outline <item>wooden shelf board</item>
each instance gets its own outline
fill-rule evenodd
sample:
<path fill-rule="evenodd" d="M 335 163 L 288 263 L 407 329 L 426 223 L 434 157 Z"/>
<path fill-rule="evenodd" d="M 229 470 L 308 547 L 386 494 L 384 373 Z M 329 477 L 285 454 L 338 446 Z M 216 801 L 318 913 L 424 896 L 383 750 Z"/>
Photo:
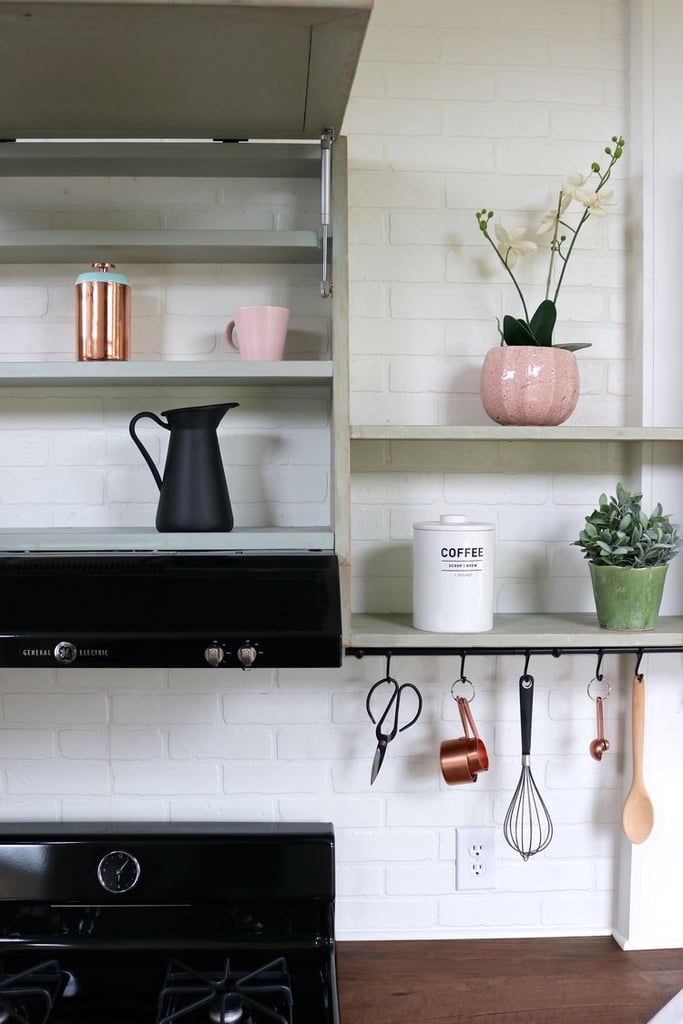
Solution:
<path fill-rule="evenodd" d="M 280 383 L 293 385 L 321 383 L 332 379 L 332 361 L 243 361 L 238 358 L 233 360 L 199 362 L 195 361 L 169 361 L 149 360 L 80 362 L 0 362 L 0 387 L 80 386 L 86 383 L 103 386 L 112 386 L 122 384 L 156 386 L 183 384 L 214 386 L 227 384 L 254 385 Z"/>
<path fill-rule="evenodd" d="M 19 142 L 0 146 L 0 176 L 67 177 L 180 177 L 194 179 L 202 177 L 250 177 L 316 178 L 320 176 L 320 145 L 315 143 L 305 143 L 135 142 L 88 143 L 84 142 Z"/>
<path fill-rule="evenodd" d="M 334 550 L 334 535 L 332 529 L 322 527 L 300 528 L 264 528 L 237 528 L 229 533 L 159 533 L 153 528 L 97 528 L 83 529 L 67 528 L 18 530 L 14 529 L 0 529 L 0 552 L 108 551 L 223 551 L 261 550 L 265 551 L 286 550 Z"/>
<path fill-rule="evenodd" d="M 0 264 L 17 264 L 91 263 L 93 251 L 101 262 L 156 263 L 180 263 L 309 264 L 316 263 L 321 259 L 318 233 L 311 231 L 186 230 L 141 231 L 89 230 L 21 231 L 0 231 Z"/>
<path fill-rule="evenodd" d="M 572 426 L 548 427 L 516 427 L 496 426 L 398 425 L 389 424 L 371 425 L 356 424 L 351 426 L 351 440 L 428 441 L 442 440 L 447 441 L 571 441 L 683 441 L 683 427 Z"/>
<path fill-rule="evenodd" d="M 601 629 L 594 614 L 572 613 L 546 614 L 505 614 L 496 616 L 493 630 L 479 633 L 434 633 L 413 629 L 411 614 L 383 614 L 359 613 L 352 615 L 350 647 L 367 649 L 378 648 L 451 648 L 455 649 L 470 648 L 579 648 L 583 647 L 611 649 L 630 648 L 683 647 L 683 616 L 660 618 L 657 628 L 651 631 L 620 632 Z"/>

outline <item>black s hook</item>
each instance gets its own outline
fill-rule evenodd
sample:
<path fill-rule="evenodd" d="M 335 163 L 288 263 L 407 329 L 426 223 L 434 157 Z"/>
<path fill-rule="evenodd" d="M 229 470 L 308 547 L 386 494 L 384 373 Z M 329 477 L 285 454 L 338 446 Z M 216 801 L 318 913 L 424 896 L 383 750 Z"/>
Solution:
<path fill-rule="evenodd" d="M 603 674 L 601 674 L 601 667 L 604 653 L 601 648 L 598 652 L 598 657 L 597 664 L 595 672 L 595 679 L 600 682 L 604 679 Z"/>

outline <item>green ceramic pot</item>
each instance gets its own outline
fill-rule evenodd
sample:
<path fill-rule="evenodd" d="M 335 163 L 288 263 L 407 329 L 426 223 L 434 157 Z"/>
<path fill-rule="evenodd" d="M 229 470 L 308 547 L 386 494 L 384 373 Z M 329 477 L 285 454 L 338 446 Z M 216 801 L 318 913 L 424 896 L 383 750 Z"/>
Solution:
<path fill-rule="evenodd" d="M 668 564 L 646 568 L 634 568 L 589 564 L 599 626 L 605 629 L 624 631 L 650 630 L 655 627 L 659 612 Z"/>

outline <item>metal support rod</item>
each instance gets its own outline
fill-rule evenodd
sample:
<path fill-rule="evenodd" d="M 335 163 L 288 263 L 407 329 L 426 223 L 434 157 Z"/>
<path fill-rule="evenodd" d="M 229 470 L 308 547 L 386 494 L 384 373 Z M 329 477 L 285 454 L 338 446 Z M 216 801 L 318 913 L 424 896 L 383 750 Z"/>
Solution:
<path fill-rule="evenodd" d="M 329 256 L 329 235 L 331 200 L 331 153 L 334 134 L 332 129 L 327 129 L 321 135 L 321 233 L 322 267 L 321 294 L 324 299 L 332 296 L 332 284 L 330 279 Z"/>

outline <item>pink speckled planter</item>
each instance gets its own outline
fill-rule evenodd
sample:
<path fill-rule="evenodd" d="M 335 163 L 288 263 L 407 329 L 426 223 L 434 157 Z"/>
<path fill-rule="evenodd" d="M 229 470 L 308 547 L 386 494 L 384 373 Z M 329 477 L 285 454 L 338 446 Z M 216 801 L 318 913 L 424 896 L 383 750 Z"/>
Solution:
<path fill-rule="evenodd" d="M 579 376 L 577 363 L 573 352 L 561 348 L 529 346 L 503 346 L 489 349 L 485 358 L 480 381 L 480 394 L 485 411 L 491 419 L 502 425 L 537 426 L 556 426 L 565 421 L 575 409 L 579 395 Z"/>

